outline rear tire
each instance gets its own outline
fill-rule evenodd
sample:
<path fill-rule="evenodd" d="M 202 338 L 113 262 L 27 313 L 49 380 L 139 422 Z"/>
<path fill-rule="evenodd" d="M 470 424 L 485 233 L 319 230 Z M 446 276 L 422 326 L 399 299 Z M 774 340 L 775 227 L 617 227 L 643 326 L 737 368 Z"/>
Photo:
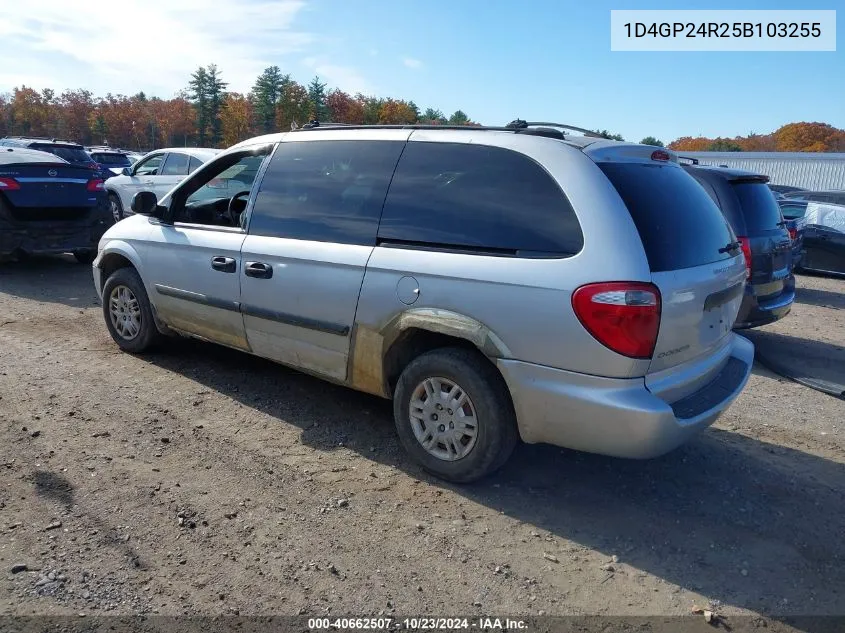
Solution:
<path fill-rule="evenodd" d="M 134 353 L 143 353 L 156 345 L 163 337 L 157 328 L 153 318 L 152 308 L 142 280 L 134 268 L 127 267 L 116 270 L 106 281 L 103 290 L 103 314 L 108 329 L 113 339 L 123 351 Z"/>
<path fill-rule="evenodd" d="M 499 373 L 479 353 L 459 348 L 443 348 L 428 352 L 414 359 L 402 372 L 394 393 L 394 417 L 398 435 L 405 449 L 425 470 L 438 477 L 455 483 L 469 483 L 482 478 L 500 468 L 510 456 L 519 439 L 514 410 L 507 386 Z"/>
<path fill-rule="evenodd" d="M 119 195 L 110 192 L 108 195 L 109 207 L 113 223 L 116 223 L 125 218 L 125 215 Z"/>
<path fill-rule="evenodd" d="M 96 251 L 89 249 L 83 250 L 77 250 L 72 253 L 79 264 L 91 264 L 96 257 Z"/>

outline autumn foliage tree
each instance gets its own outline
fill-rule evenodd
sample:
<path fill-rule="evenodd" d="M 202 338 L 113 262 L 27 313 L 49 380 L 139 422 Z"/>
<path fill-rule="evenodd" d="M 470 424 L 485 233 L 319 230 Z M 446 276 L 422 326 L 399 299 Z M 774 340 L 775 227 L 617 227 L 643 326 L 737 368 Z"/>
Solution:
<path fill-rule="evenodd" d="M 669 148 L 678 151 L 748 151 L 769 152 L 773 151 L 794 152 L 845 152 L 845 130 L 836 128 L 828 124 L 800 122 L 785 125 L 770 134 L 764 135 L 750 133 L 746 136 L 739 136 L 732 138 L 682 137 L 670 143 Z"/>
<path fill-rule="evenodd" d="M 326 95 L 326 105 L 328 109 L 330 118 L 333 122 L 351 124 L 364 124 L 364 108 L 362 103 L 348 94 L 338 89 L 334 89 Z"/>
<path fill-rule="evenodd" d="M 252 105 L 248 98 L 238 93 L 227 93 L 224 99 L 220 114 L 223 144 L 226 146 L 230 146 L 248 138 L 252 135 L 251 123 L 253 119 Z"/>

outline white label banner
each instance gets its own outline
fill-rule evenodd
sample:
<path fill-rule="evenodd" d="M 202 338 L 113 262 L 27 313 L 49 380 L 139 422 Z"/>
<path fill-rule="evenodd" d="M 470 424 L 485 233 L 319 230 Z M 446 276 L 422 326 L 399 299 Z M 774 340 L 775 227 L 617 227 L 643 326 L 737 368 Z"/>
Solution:
<path fill-rule="evenodd" d="M 611 51 L 750 51 L 836 51 L 836 10 L 611 10 Z"/>

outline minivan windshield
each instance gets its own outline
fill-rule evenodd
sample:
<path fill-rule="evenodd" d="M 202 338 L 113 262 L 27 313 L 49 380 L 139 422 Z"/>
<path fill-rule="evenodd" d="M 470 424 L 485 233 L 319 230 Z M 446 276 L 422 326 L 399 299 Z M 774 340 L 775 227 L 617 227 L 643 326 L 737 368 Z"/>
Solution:
<path fill-rule="evenodd" d="M 738 253 L 726 250 L 727 246 L 736 241 L 733 232 L 719 209 L 699 184 L 681 168 L 674 164 L 646 163 L 619 163 L 607 162 L 598 165 L 614 186 L 627 207 L 641 238 L 652 273 L 695 267 L 731 258 Z M 774 199 L 769 192 L 769 199 L 775 204 Z"/>

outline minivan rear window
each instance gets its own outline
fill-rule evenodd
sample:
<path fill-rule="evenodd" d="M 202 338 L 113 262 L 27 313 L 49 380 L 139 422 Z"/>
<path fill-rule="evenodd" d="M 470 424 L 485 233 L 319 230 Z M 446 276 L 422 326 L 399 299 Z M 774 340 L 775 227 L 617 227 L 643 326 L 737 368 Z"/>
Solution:
<path fill-rule="evenodd" d="M 765 182 L 753 182 L 731 181 L 732 189 L 738 199 L 745 225 L 745 229 L 750 236 L 760 232 L 775 229 L 782 227 L 783 218 L 778 204 Z"/>
<path fill-rule="evenodd" d="M 642 163 L 598 163 L 617 191 L 627 207 L 641 238 L 652 273 L 694 267 L 732 258 L 736 252 L 719 252 L 736 239 L 721 211 L 704 190 L 692 177 L 674 164 Z"/>

